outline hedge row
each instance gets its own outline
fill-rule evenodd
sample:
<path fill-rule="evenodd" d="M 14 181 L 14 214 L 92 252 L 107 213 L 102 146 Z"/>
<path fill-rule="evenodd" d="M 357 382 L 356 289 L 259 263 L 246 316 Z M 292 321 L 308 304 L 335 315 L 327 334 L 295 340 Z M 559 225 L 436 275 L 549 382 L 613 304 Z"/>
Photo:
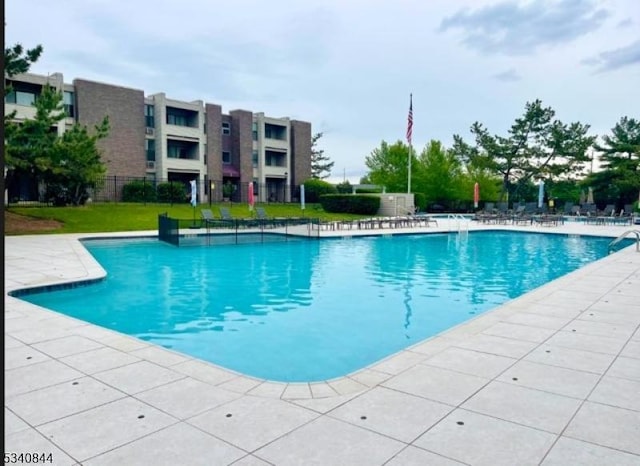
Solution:
<path fill-rule="evenodd" d="M 123 188 L 123 202 L 159 202 L 163 203 L 178 202 L 188 200 L 185 191 L 185 185 L 179 182 L 173 183 L 167 182 L 159 183 L 155 186 L 154 183 L 137 180 L 127 184 Z"/>
<path fill-rule="evenodd" d="M 374 215 L 378 212 L 380 205 L 380 196 L 356 195 L 332 194 L 326 194 L 319 197 L 319 201 L 325 211 L 333 213 L 348 213 L 368 215 Z"/>

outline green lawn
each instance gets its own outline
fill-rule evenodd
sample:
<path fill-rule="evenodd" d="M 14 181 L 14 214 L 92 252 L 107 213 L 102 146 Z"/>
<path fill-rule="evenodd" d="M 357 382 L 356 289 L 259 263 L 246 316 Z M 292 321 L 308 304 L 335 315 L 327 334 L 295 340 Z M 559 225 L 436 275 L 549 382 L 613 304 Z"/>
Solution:
<path fill-rule="evenodd" d="M 219 206 L 229 207 L 233 217 L 240 218 L 248 218 L 252 216 L 247 204 L 227 203 L 214 204 L 210 206 L 206 204 L 199 205 L 194 209 L 190 204 L 171 205 L 167 204 L 95 203 L 80 207 L 7 207 L 9 212 L 36 218 L 56 220 L 63 223 L 63 227 L 54 231 L 47 231 L 41 233 L 79 233 L 154 230 L 158 228 L 158 214 L 167 213 L 170 217 L 185 220 L 190 220 L 194 218 L 199 221 L 201 217 L 200 210 L 205 209 L 211 209 L 215 217 L 219 217 Z M 270 217 L 303 217 L 318 218 L 322 220 L 336 220 L 360 218 L 360 215 L 325 213 L 319 204 L 307 204 L 306 209 L 302 210 L 299 204 L 260 204 Z"/>

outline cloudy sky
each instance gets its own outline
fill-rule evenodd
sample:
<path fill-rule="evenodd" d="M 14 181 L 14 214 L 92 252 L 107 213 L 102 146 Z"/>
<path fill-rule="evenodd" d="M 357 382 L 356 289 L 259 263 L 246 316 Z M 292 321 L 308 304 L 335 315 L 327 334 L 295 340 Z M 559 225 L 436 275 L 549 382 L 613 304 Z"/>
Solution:
<path fill-rule="evenodd" d="M 577 121 L 591 125 L 592 134 L 605 135 L 623 115 L 640 119 L 640 0 L 244 0 L 222 1 L 188 0 L 66 0 L 58 3 L 39 0 L 6 0 L 5 5 L 5 44 L 20 43 L 29 48 L 41 43 L 45 52 L 30 71 L 40 74 L 62 72 L 67 83 L 78 77 L 145 90 L 146 95 L 164 91 L 170 99 L 199 100 L 220 104 L 224 110 L 245 109 L 277 117 L 285 116 L 312 122 L 312 131 L 325 133 L 318 145 L 335 163 L 330 181 L 357 180 L 366 173 L 365 158 L 384 140 L 391 143 L 405 139 L 410 92 L 413 96 L 413 145 L 418 152 L 433 138 L 449 146 L 455 133 L 470 141 L 469 129 L 474 120 L 485 124 L 492 133 L 503 135 L 516 118 L 522 115 L 526 102 L 538 99 L 555 110 L 557 118 L 566 123 Z"/>

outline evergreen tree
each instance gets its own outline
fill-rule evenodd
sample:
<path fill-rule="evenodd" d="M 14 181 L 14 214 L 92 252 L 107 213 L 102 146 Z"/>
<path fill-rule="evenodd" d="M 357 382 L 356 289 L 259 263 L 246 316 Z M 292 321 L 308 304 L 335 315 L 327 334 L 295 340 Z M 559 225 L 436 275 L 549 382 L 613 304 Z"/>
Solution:
<path fill-rule="evenodd" d="M 7 188 L 17 176 L 24 175 L 30 179 L 47 182 L 49 190 L 46 197 L 58 204 L 81 204 L 87 197 L 87 187 L 96 185 L 106 171 L 100 159 L 96 141 L 107 136 L 109 125 L 107 117 L 96 128 L 95 135 L 90 135 L 86 127 L 77 123 L 60 137 L 54 129 L 65 117 L 63 95 L 50 86 L 45 86 L 35 102 L 36 112 L 35 117 L 21 122 L 9 121 L 5 123 L 5 181 Z"/>
<path fill-rule="evenodd" d="M 4 65 L 5 77 L 11 77 L 17 74 L 25 73 L 29 70 L 30 66 L 38 60 L 43 50 L 42 46 L 39 45 L 32 49 L 25 50 L 21 44 L 16 44 L 10 48 L 5 48 L 4 55 Z M 11 91 L 11 86 L 5 86 L 5 95 Z"/>
<path fill-rule="evenodd" d="M 324 154 L 324 150 L 318 149 L 317 144 L 318 141 L 323 135 L 322 131 L 313 135 L 311 143 L 311 177 L 317 179 L 326 179 L 330 174 L 335 162 L 331 161 L 329 157 Z"/>
<path fill-rule="evenodd" d="M 575 122 L 567 125 L 558 120 L 554 120 L 555 111 L 549 107 L 543 107 L 540 99 L 526 105 L 523 117 L 516 119 L 505 137 L 491 134 L 481 123 L 477 122 L 472 125 L 471 132 L 475 137 L 475 146 L 465 143 L 460 136 L 454 135 L 454 153 L 464 162 L 473 161 L 476 166 L 487 168 L 501 176 L 503 185 L 502 198 L 507 195 L 509 187 L 515 182 L 523 183 L 533 179 L 555 179 L 582 169 L 589 160 L 587 152 L 596 138 L 587 135 L 590 126 Z"/>
<path fill-rule="evenodd" d="M 602 136 L 603 144 L 594 145 L 595 149 L 600 152 L 604 170 L 594 173 L 588 177 L 587 183 L 601 196 L 621 204 L 630 204 L 638 199 L 638 191 L 640 187 L 640 120 L 629 118 L 625 116 L 611 129 L 611 135 Z"/>
<path fill-rule="evenodd" d="M 58 136 L 53 128 L 65 118 L 64 107 L 62 95 L 49 86 L 45 86 L 35 102 L 36 112 L 35 117 L 21 122 L 11 121 L 5 121 L 5 185 L 7 189 L 17 177 L 21 175 L 36 179 L 45 171 L 50 164 L 52 149 Z"/>

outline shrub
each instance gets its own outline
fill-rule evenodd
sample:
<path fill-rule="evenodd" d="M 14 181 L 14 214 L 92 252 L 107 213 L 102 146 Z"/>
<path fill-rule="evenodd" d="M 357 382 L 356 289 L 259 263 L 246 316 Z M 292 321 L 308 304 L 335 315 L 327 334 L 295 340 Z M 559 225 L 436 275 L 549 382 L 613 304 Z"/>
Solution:
<path fill-rule="evenodd" d="M 336 188 L 338 193 L 343 193 L 345 194 L 354 192 L 353 191 L 353 187 L 348 180 L 345 180 L 344 182 L 336 184 Z"/>
<path fill-rule="evenodd" d="M 179 182 L 164 182 L 157 185 L 157 198 L 158 202 L 168 203 L 189 201 L 189 197 L 186 193 L 184 184 Z"/>
<path fill-rule="evenodd" d="M 333 194 L 337 193 L 336 187 L 330 183 L 323 180 L 317 179 L 309 179 L 304 182 L 305 190 L 305 201 L 311 203 L 316 203 L 320 201 L 320 196 L 327 194 Z"/>
<path fill-rule="evenodd" d="M 348 213 L 368 215 L 374 215 L 378 212 L 380 205 L 380 196 L 355 195 L 331 194 L 320 195 L 320 202 L 323 208 L 326 212 L 337 213 Z"/>
<path fill-rule="evenodd" d="M 122 198 L 124 202 L 156 202 L 156 191 L 153 182 L 142 180 L 135 180 L 123 186 Z"/>
<path fill-rule="evenodd" d="M 415 207 L 419 209 L 422 212 L 426 211 L 427 206 L 427 202 L 426 195 L 423 193 L 414 193 L 414 203 Z"/>
<path fill-rule="evenodd" d="M 356 191 L 357 194 L 377 194 L 382 193 L 382 188 L 357 188 Z"/>

